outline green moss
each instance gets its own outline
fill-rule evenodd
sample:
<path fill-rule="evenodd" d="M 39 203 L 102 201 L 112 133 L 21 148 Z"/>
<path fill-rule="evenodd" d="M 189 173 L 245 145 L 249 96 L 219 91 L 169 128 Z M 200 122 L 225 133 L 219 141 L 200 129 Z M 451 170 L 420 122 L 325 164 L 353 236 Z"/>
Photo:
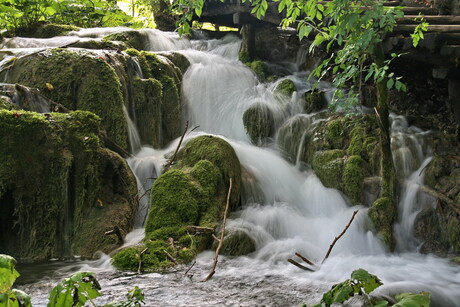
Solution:
<path fill-rule="evenodd" d="M 344 152 L 341 150 L 337 149 L 335 150 L 319 151 L 314 154 L 312 161 L 312 167 L 319 178 L 324 185 L 331 188 L 342 189 L 342 180 L 344 164 L 344 158 L 343 160 Z"/>
<path fill-rule="evenodd" d="M 267 77 L 267 68 L 266 64 L 262 61 L 261 60 L 258 60 L 250 62 L 245 62 L 245 63 L 257 76 L 260 81 L 265 81 Z"/>
<path fill-rule="evenodd" d="M 191 176 L 200 184 L 204 193 L 209 196 L 214 195 L 217 191 L 218 187 L 222 182 L 222 176 L 219 170 L 213 163 L 208 160 L 199 160 L 193 167 L 190 172 Z"/>
<path fill-rule="evenodd" d="M 250 138 L 253 143 L 257 145 L 261 145 L 265 139 L 273 136 L 275 128 L 275 123 L 272 111 L 270 109 L 266 104 L 260 103 L 255 103 L 246 110 L 243 115 L 243 121 L 246 131 Z"/>
<path fill-rule="evenodd" d="M 161 120 L 162 139 L 161 146 L 165 146 L 166 145 L 181 135 L 182 132 L 181 129 L 182 107 L 181 100 L 179 93 L 179 89 L 177 85 L 179 82 L 168 76 L 164 76 L 160 78 L 162 86 Z"/>
<path fill-rule="evenodd" d="M 349 198 L 353 204 L 359 204 L 361 201 L 361 193 L 363 182 L 365 176 L 364 165 L 364 160 L 359 156 L 355 155 L 349 157 L 345 162 L 343 174 L 343 178 L 344 190 L 346 194 Z"/>
<path fill-rule="evenodd" d="M 447 235 L 446 233 L 449 242 L 449 246 L 451 249 L 451 251 L 457 254 L 460 253 L 460 226 L 459 219 L 453 216 L 452 216 L 447 219 L 447 223 L 446 227 Z"/>
<path fill-rule="evenodd" d="M 384 243 L 390 250 L 394 250 L 395 243 L 393 235 L 393 224 L 396 220 L 396 210 L 391 199 L 387 197 L 381 197 L 374 202 L 368 212 L 368 215 L 374 226 L 378 236 L 381 238 Z"/>
<path fill-rule="evenodd" d="M 72 51 L 64 49 L 53 49 L 44 53 L 39 53 L 18 59 L 10 70 L 8 77 L 9 82 L 21 84 L 39 89 L 42 95 L 65 106 L 70 109 L 78 109 L 90 111 L 100 116 L 110 138 L 123 148 L 127 149 L 127 127 L 122 110 L 124 102 L 121 89 L 121 84 L 114 70 L 105 59 L 96 57 L 89 53 L 81 51 Z"/>
<path fill-rule="evenodd" d="M 166 240 L 170 238 L 173 238 L 174 240 L 178 240 L 187 234 L 187 228 L 182 226 L 170 226 L 168 227 L 163 227 L 150 232 L 147 232 L 146 235 L 145 239 L 148 240 Z"/>
<path fill-rule="evenodd" d="M 0 111 L 0 130 L 5 133 L 0 139 L 0 202 L 9 208 L 0 218 L 0 225 L 6 225 L 5 231 L 0 232 L 0 249 L 22 259 L 46 259 L 52 257 L 60 257 L 78 254 L 90 258 L 97 249 L 108 252 L 117 246 L 117 242 L 103 235 L 106 230 L 116 225 L 125 233 L 130 230 L 132 219 L 135 211 L 136 201 L 133 196 L 137 192 L 136 182 L 125 161 L 118 155 L 103 148 L 98 135 L 101 127 L 101 118 L 87 111 L 76 111 L 68 114 L 54 113 L 45 115 L 26 111 Z M 33 214 L 29 209 L 33 206 Z M 90 232 L 85 236 L 85 231 Z"/>
<path fill-rule="evenodd" d="M 291 97 L 294 92 L 296 91 L 296 87 L 293 81 L 289 79 L 285 79 L 279 83 L 275 89 L 275 94 L 285 96 Z"/>
<path fill-rule="evenodd" d="M 2 109 L 9 110 L 14 109 L 14 106 L 10 100 L 4 96 L 0 96 L 0 110 Z"/>
<path fill-rule="evenodd" d="M 224 239 L 222 243 L 221 252 L 222 255 L 234 256 L 238 256 L 250 254 L 256 250 L 255 242 L 246 232 L 239 230 L 226 230 L 226 235 L 225 233 Z"/>
<path fill-rule="evenodd" d="M 163 85 L 157 80 L 152 78 L 148 79 L 137 79 L 132 80 L 133 89 L 132 98 L 132 110 L 138 124 L 138 131 L 143 143 L 152 145 L 152 146 L 157 148 L 163 146 L 161 121 L 162 119 L 162 114 L 161 110 L 162 106 L 162 93 Z"/>
<path fill-rule="evenodd" d="M 115 254 L 112 259 L 112 264 L 117 268 L 121 270 L 137 271 L 139 264 L 140 256 L 141 250 L 142 252 L 142 247 L 138 246 L 136 247 L 131 247 L 125 248 Z"/>
<path fill-rule="evenodd" d="M 326 124 L 325 137 L 326 142 L 329 144 L 330 148 L 335 149 L 342 149 L 344 144 L 344 129 L 342 121 L 339 117 L 339 119 L 332 120 L 330 121 Z"/>
<path fill-rule="evenodd" d="M 451 262 L 456 264 L 459 265 L 460 265 L 460 257 L 456 257 L 452 259 L 451 258 Z"/>
<path fill-rule="evenodd" d="M 317 112 L 327 107 L 327 101 L 326 99 L 323 91 L 316 90 L 312 90 L 305 93 L 304 97 L 305 99 L 304 112 L 309 113 Z"/>
<path fill-rule="evenodd" d="M 62 36 L 67 34 L 72 31 L 77 31 L 81 28 L 71 25 L 70 25 L 48 24 L 44 24 L 38 27 L 33 35 L 33 37 L 42 38 L 49 38 L 57 36 Z"/>
<path fill-rule="evenodd" d="M 175 66 L 179 68 L 182 74 L 184 74 L 190 66 L 191 64 L 187 57 L 180 53 L 176 52 L 162 52 L 158 54 L 160 54 L 169 59 Z"/>
<path fill-rule="evenodd" d="M 239 56 L 239 60 L 244 63 L 248 63 L 251 62 L 251 58 L 248 53 L 249 52 L 244 51 L 240 51 Z"/>
<path fill-rule="evenodd" d="M 129 47 L 134 48 L 138 50 L 143 50 L 147 47 L 145 42 L 147 39 L 141 32 L 132 30 L 133 31 L 126 31 L 115 33 L 110 34 L 104 37 L 103 40 L 106 41 L 114 41 L 123 42 L 129 46 Z"/>
<path fill-rule="evenodd" d="M 178 164 L 179 167 L 186 166 L 192 167 L 201 160 L 207 160 L 214 164 L 220 171 L 223 181 L 223 185 L 219 185 L 219 189 L 225 196 L 229 185 L 230 178 L 232 178 L 233 184 L 230 200 L 232 208 L 238 206 L 240 199 L 241 175 L 241 168 L 239 160 L 230 144 L 221 138 L 205 135 L 207 136 L 199 136 L 188 142 L 184 148 L 180 150 L 177 157 L 180 161 Z"/>
<path fill-rule="evenodd" d="M 198 206 L 197 197 L 199 192 L 197 188 L 190 180 L 186 173 L 180 170 L 174 169 L 162 174 L 155 182 L 152 189 L 151 198 L 151 207 L 146 225 L 146 232 L 150 232 L 158 229 L 162 227 L 167 227 L 186 224 L 195 225 L 198 223 Z"/>
<path fill-rule="evenodd" d="M 313 148 L 308 144 L 311 138 L 311 118 L 304 116 L 297 116 L 285 122 L 282 127 L 278 130 L 277 141 L 283 155 L 287 159 L 292 163 L 296 163 L 297 158 L 299 154 L 299 147 L 303 145 L 303 149 L 300 155 L 300 160 L 303 161 L 308 162 L 306 158 L 306 152 L 308 149 L 313 150 Z"/>

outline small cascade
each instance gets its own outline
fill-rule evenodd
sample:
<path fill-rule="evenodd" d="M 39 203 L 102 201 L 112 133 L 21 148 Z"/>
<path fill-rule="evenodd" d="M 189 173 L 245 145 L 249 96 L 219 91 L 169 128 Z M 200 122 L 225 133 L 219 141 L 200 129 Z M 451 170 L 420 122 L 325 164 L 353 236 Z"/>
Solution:
<path fill-rule="evenodd" d="M 47 113 L 51 112 L 51 102 L 40 94 L 37 90 L 33 89 L 17 84 L 12 84 L 0 83 L 0 95 L 7 97 L 10 102 L 18 108 L 30 111 L 41 113 Z"/>
<path fill-rule="evenodd" d="M 431 160 L 431 149 L 425 144 L 424 139 L 430 133 L 413 126 L 409 126 L 406 118 L 402 116 L 391 115 L 391 143 L 395 168 L 399 178 L 403 178 L 401 198 L 398 207 L 398 212 L 399 220 L 395 227 L 395 236 L 397 240 L 397 251 L 415 251 L 421 243 L 413 235 L 413 228 L 416 217 L 421 210 L 430 206 L 433 202 L 432 198 L 426 195 L 420 191 L 420 187 L 423 183 L 424 177 L 424 170 Z"/>

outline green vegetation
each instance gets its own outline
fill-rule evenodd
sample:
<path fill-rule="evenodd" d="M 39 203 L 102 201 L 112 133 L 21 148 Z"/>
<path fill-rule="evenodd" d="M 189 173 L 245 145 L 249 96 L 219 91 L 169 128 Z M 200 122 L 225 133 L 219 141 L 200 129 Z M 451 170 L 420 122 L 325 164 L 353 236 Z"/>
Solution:
<path fill-rule="evenodd" d="M 369 296 L 370 293 L 382 285 L 382 283 L 379 278 L 362 269 L 359 269 L 352 272 L 350 279 L 332 286 L 331 290 L 325 293 L 320 303 L 309 307 L 329 307 L 333 304 L 338 303 L 343 303 L 352 297 L 356 295 L 360 296 L 366 299 L 369 305 L 375 307 L 385 307 L 389 306 L 400 307 L 430 307 L 430 294 L 422 291 L 420 294 L 406 293 L 401 293 L 396 295 L 397 304 L 392 304 L 385 299 L 379 300 L 372 300 Z"/>
<path fill-rule="evenodd" d="M 100 139 L 101 119 L 92 113 L 85 111 L 75 111 L 67 114 L 53 113 L 46 115 L 31 112 L 15 110 L 11 111 L 0 110 L 0 129 L 3 133 L 0 139 L 0 202 L 8 204 L 0 217 L 0 246 L 2 250 L 24 259 L 45 259 L 75 254 L 90 257 L 98 250 L 109 252 L 119 245 L 114 237 L 103 236 L 105 231 L 116 225 L 125 233 L 130 230 L 132 217 L 137 203 L 133 196 L 137 192 L 136 181 L 123 158 L 103 147 Z M 33 204 L 33 213 L 29 208 Z"/>
<path fill-rule="evenodd" d="M 223 139 L 211 136 L 199 136 L 186 144 L 177 154 L 177 161 L 172 168 L 161 175 L 154 183 L 150 198 L 151 205 L 146 224 L 146 237 L 140 245 L 124 249 L 115 254 L 113 265 L 121 270 L 144 271 L 161 271 L 178 263 L 186 263 L 192 260 L 198 252 L 210 247 L 212 243 L 210 236 L 199 236 L 189 226 L 208 227 L 214 229 L 221 223 L 225 209 L 229 179 L 233 178 L 233 185 L 230 203 L 234 209 L 238 206 L 240 197 L 241 169 L 239 161 L 232 147 Z"/>
<path fill-rule="evenodd" d="M 116 1 L 106 0 L 0 0 L 0 28 L 12 30 L 17 34 L 26 34 L 41 23 L 52 23 L 85 27 L 115 26 L 126 24 L 133 19 L 117 7 Z"/>
<path fill-rule="evenodd" d="M 293 81 L 289 79 L 284 79 L 279 83 L 275 89 L 275 94 L 282 96 L 291 97 L 294 91 L 296 91 L 296 87 Z"/>
<path fill-rule="evenodd" d="M 260 145 L 264 142 L 267 138 L 272 137 L 275 131 L 275 123 L 273 114 L 268 105 L 259 102 L 252 105 L 244 112 L 243 117 L 243 121 L 245 129 L 251 140 L 253 144 Z"/>

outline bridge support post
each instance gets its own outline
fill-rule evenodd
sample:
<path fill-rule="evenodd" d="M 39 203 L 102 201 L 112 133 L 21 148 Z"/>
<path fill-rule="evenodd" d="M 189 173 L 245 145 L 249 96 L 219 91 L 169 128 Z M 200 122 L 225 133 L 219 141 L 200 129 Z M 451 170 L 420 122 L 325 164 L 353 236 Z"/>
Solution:
<path fill-rule="evenodd" d="M 252 61 L 254 60 L 255 50 L 255 26 L 251 24 L 244 24 L 241 29 L 242 42 L 240 52 L 240 59 L 244 62 Z"/>

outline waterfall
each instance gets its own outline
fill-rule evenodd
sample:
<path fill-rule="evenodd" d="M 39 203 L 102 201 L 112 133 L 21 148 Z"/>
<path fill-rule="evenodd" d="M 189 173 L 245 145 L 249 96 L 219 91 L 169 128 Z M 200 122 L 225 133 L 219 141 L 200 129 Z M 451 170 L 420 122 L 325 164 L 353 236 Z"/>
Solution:
<path fill-rule="evenodd" d="M 323 119 L 313 119 L 310 114 L 300 114 L 302 96 L 312 87 L 306 72 L 298 72 L 296 66 L 283 68 L 291 73 L 286 78 L 294 82 L 296 90 L 291 97 L 279 97 L 274 90 L 281 80 L 262 83 L 252 71 L 238 60 L 240 40 L 232 34 L 219 40 L 203 40 L 189 41 L 174 34 L 153 30 L 141 30 L 148 39 L 147 48 L 152 51 L 176 50 L 188 58 L 191 65 L 184 75 L 181 89 L 185 114 L 183 120 L 189 120 L 191 127 L 200 126 L 184 140 L 203 134 L 212 134 L 226 139 L 234 149 L 247 176 L 243 181 L 243 203 L 240 210 L 231 214 L 227 226 L 242 229 L 256 241 L 256 252 L 244 257 L 226 258 L 219 266 L 218 273 L 209 287 L 217 287 L 230 299 L 247 283 L 268 280 L 274 275 L 282 276 L 270 285 L 272 293 L 278 293 L 295 283 L 300 284 L 300 291 L 310 287 L 315 289 L 315 296 L 333 284 L 348 278 L 353 270 L 363 268 L 378 276 L 385 284 L 377 290 L 380 295 L 387 296 L 402 292 L 431 291 L 434 306 L 460 306 L 460 269 L 450 264 L 447 260 L 417 253 L 418 241 L 411 235 L 416 214 L 430 203 L 417 188 L 423 181 L 423 171 L 430 160 L 431 152 L 423 143 L 426 132 L 409 125 L 403 116 L 392 116 L 392 146 L 396 168 L 404 183 L 399 210 L 399 220 L 395 227 L 398 254 L 389 254 L 380 241 L 371 231 L 367 216 L 367 208 L 358 206 L 350 207 L 343 195 L 337 190 L 325 187 L 311 169 L 299 167 L 300 153 L 304 146 L 302 134 L 293 150 L 295 156 L 289 164 L 276 144 L 282 128 L 291 121 L 300 120 L 306 131 Z M 125 107 L 124 112 L 128 125 L 132 157 L 126 159 L 137 179 L 140 205 L 134 223 L 134 230 L 125 238 L 125 245 L 136 244 L 144 238 L 143 226 L 149 210 L 148 192 L 154 181 L 161 173 L 167 154 L 174 151 L 180 140 L 175 140 L 166 148 L 152 148 L 143 145 L 136 130 L 136 119 L 132 120 Z M 274 115 L 274 138 L 262 147 L 252 145 L 243 124 L 243 113 L 256 102 L 268 107 Z M 285 261 L 298 251 L 319 265 L 334 238 L 341 233 L 354 211 L 359 209 L 359 213 L 344 236 L 337 243 L 328 259 L 318 271 L 305 273 Z M 206 288 L 204 294 L 187 296 L 188 290 L 194 291 L 198 286 L 185 280 L 178 289 L 170 288 L 148 294 L 171 291 L 170 297 L 162 296 L 171 305 L 199 305 L 213 288 Z M 101 37 L 107 34 L 132 29 L 114 28 L 110 29 L 85 29 L 72 33 L 71 38 Z M 329 84 L 321 83 L 320 88 L 326 91 L 330 101 L 332 91 Z M 220 293 L 218 298 L 210 298 L 210 304 L 218 305 L 223 303 Z M 145 283 L 146 288 L 150 286 L 143 275 L 131 283 Z M 197 260 L 209 263 L 209 254 L 203 253 Z M 106 285 L 113 285 L 112 276 L 104 276 Z M 142 77 L 142 71 L 133 62 L 137 77 Z M 258 283 L 244 295 L 250 295 L 259 287 Z M 234 301 L 235 305 L 250 299 L 244 298 Z M 167 275 L 159 284 L 171 281 Z M 119 292 L 120 287 L 115 285 L 113 291 Z M 252 298 L 249 302 L 258 302 Z"/>

